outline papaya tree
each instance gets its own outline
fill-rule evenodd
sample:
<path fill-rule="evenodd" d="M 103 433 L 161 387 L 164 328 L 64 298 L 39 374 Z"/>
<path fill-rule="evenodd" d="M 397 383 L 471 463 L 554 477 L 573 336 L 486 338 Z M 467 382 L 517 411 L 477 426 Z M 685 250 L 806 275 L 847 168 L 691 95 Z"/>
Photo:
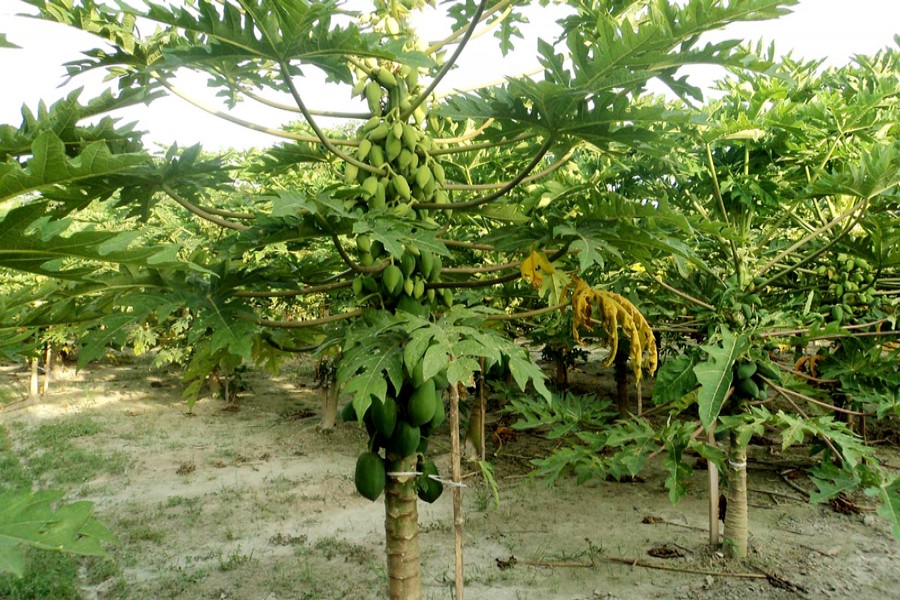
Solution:
<path fill-rule="evenodd" d="M 598 170 L 626 154 L 657 155 L 673 151 L 668 128 L 692 116 L 647 95 L 646 84 L 656 78 L 682 98 L 700 94 L 677 70 L 700 62 L 766 71 L 772 64 L 732 41 L 701 45 L 699 34 L 737 21 L 778 17 L 792 0 L 714 0 L 574 3 L 558 24 L 558 40 L 537 42 L 541 77 L 517 77 L 440 99 L 434 93 L 479 29 L 514 21 L 524 2 L 460 2 L 446 7 L 454 29 L 431 46 L 415 36 L 410 17 L 428 6 L 421 0 L 376 1 L 363 12 L 335 2 L 252 0 L 111 4 L 89 0 L 28 0 L 41 17 L 97 35 L 106 44 L 67 64 L 70 76 L 100 69 L 116 82 L 116 89 L 82 105 L 80 94 L 24 114 L 23 125 L 2 129 L 4 163 L 0 172 L 0 200 L 8 207 L 0 224 L 0 265 L 57 281 L 53 302 L 4 306 L 8 326 L 23 330 L 52 322 L 85 322 L 81 362 L 91 361 L 110 345 L 126 344 L 135 323 L 162 322 L 187 309 L 194 345 L 187 373 L 191 395 L 209 372 L 251 360 L 277 360 L 282 351 L 311 345 L 338 350 L 337 382 L 351 399 L 343 414 L 366 426 L 370 439 L 356 466 L 356 489 L 372 501 L 384 494 L 389 597 L 421 598 L 416 497 L 432 502 L 442 490 L 428 452 L 428 438 L 445 417 L 439 390 L 469 384 L 482 365 L 504 363 L 521 389 L 530 382 L 547 397 L 543 374 L 501 328 L 510 319 L 570 309 L 580 332 L 594 327 L 593 314 L 611 336 L 626 323 L 637 375 L 654 360 L 649 327 L 631 303 L 578 277 L 603 269 L 609 251 L 643 260 L 671 247 L 641 223 L 672 215 L 643 201 L 598 190 Z M 226 157 L 207 157 L 196 147 L 155 154 L 143 147 L 139 133 L 101 114 L 154 99 L 169 93 L 228 121 L 270 134 L 280 142 L 265 151 L 253 186 L 244 183 Z M 360 101 L 358 112 L 325 111 L 308 83 L 313 71 Z M 552 300 L 548 306 L 513 313 L 483 306 L 484 293 L 511 283 L 506 293 Z M 227 110 L 243 100 L 301 122 L 277 129 L 236 117 Z M 216 107 L 178 87 L 175 75 L 185 69 L 202 73 L 227 106 Z M 328 298 L 329 315 L 284 319 L 286 306 L 271 299 Z M 160 214 L 176 206 L 197 221 L 198 236 L 180 240 Z M 71 218 L 101 202 L 119 218 L 87 226 Z M 325 175 L 286 185 L 274 175 L 311 168 Z M 501 49 L 511 51 L 516 27 L 497 27 Z M 347 127 L 323 130 L 322 117 L 347 119 Z M 565 175 L 563 186 L 541 185 L 555 174 Z"/>

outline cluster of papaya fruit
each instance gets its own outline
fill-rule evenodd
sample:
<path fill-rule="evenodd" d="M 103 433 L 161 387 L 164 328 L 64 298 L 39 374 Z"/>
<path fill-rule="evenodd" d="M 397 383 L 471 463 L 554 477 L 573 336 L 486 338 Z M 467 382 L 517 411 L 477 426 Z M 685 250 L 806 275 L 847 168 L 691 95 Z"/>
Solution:
<path fill-rule="evenodd" d="M 391 262 L 381 273 L 379 280 L 372 276 L 357 277 L 353 283 L 353 291 L 359 297 L 372 293 L 379 293 L 385 298 L 400 298 L 404 296 L 417 300 L 426 299 L 430 304 L 439 298 L 448 308 L 452 303 L 452 292 L 447 288 L 437 290 L 425 287 L 427 283 L 439 282 L 442 265 L 441 257 L 427 250 L 421 250 L 410 244 L 405 248 L 400 260 Z M 365 266 L 373 265 L 376 260 L 381 260 L 385 254 L 383 246 L 380 242 L 371 240 L 370 236 L 362 234 L 357 236 L 356 241 L 361 263 Z"/>
<path fill-rule="evenodd" d="M 447 384 L 446 376 L 441 373 L 427 380 L 422 377 L 422 368 L 418 364 L 408 381 L 395 397 L 388 395 L 383 399 L 374 398 L 361 418 L 369 436 L 368 449 L 358 457 L 354 481 L 359 493 L 374 502 L 383 492 L 386 482 L 386 474 L 391 465 L 415 454 L 417 458 L 417 470 L 420 474 L 416 479 L 416 487 L 419 498 L 427 502 L 433 502 L 442 494 L 443 486 L 437 479 L 438 472 L 434 462 L 426 456 L 430 433 L 445 422 L 445 408 L 440 392 Z M 342 411 L 342 419 L 346 421 L 361 419 L 350 401 Z"/>
<path fill-rule="evenodd" d="M 735 361 L 733 368 L 733 385 L 735 390 L 734 394 L 738 399 L 757 400 L 765 398 L 768 385 L 764 378 L 777 382 L 781 381 L 779 371 L 768 362 L 749 359 Z"/>
<path fill-rule="evenodd" d="M 826 277 L 830 281 L 828 291 L 833 300 L 830 316 L 833 322 L 840 323 L 846 319 L 852 317 L 856 307 L 876 305 L 878 298 L 873 294 L 875 277 L 871 264 L 863 258 L 850 256 L 840 252 L 837 256 L 837 263 L 833 266 L 818 266 L 817 275 Z"/>
<path fill-rule="evenodd" d="M 353 94 L 364 97 L 373 116 L 358 129 L 357 136 L 359 143 L 356 152 L 356 160 L 371 166 L 373 170 L 362 169 L 352 164 L 346 164 L 344 174 L 346 183 L 359 186 L 360 198 L 370 209 L 387 209 L 400 218 L 411 216 L 415 202 L 449 203 L 449 196 L 442 187 L 445 181 L 445 173 L 441 163 L 430 155 L 434 143 L 423 127 L 428 115 L 426 101 L 413 108 L 413 100 L 421 90 L 418 69 L 405 65 L 388 67 L 368 58 L 369 62 L 358 72 Z"/>

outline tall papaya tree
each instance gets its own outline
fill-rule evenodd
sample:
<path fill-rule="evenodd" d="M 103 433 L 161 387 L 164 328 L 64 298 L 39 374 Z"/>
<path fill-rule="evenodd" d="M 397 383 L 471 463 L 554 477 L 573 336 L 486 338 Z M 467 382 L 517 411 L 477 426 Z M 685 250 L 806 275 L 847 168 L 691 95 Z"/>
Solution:
<path fill-rule="evenodd" d="M 211 370 L 313 343 L 341 347 L 337 381 L 352 399 L 344 414 L 366 425 L 370 439 L 356 466 L 356 488 L 373 501 L 383 492 L 390 597 L 421 598 L 416 499 L 434 500 L 441 488 L 426 450 L 429 436 L 444 417 L 437 390 L 469 383 L 481 364 L 505 363 L 521 388 L 529 382 L 546 395 L 542 373 L 498 325 L 534 311 L 510 314 L 481 307 L 482 292 L 517 281 L 524 274 L 551 305 L 542 311 L 571 309 L 581 325 L 591 326 L 591 313 L 610 316 L 613 332 L 620 309 L 608 310 L 611 295 L 574 276 L 602 267 L 610 233 L 619 228 L 618 251 L 659 247 L 651 230 L 628 242 L 641 228 L 616 224 L 615 210 L 652 220 L 645 206 L 612 200 L 595 188 L 589 156 L 609 164 L 620 153 L 671 151 L 666 125 L 690 117 L 646 96 L 646 84 L 655 78 L 685 98 L 700 94 L 677 71 L 684 65 L 707 63 L 765 70 L 772 64 L 733 42 L 700 45 L 701 33 L 741 20 L 776 18 L 793 0 L 714 0 L 575 3 L 559 22 L 557 41 L 538 41 L 541 78 L 518 77 L 439 100 L 433 93 L 480 28 L 513 23 L 525 2 L 460 2 L 446 7 L 454 26 L 445 39 L 429 45 L 416 37 L 409 19 L 426 4 L 420 0 L 377 1 L 360 13 L 336 2 L 245 0 L 112 4 L 92 1 L 29 0 L 41 17 L 94 33 L 106 44 L 67 64 L 70 75 L 101 69 L 117 82 L 117 91 L 81 105 L 78 95 L 25 117 L 22 127 L 4 127 L 0 198 L 8 207 L 0 224 L 0 265 L 57 281 L 54 301 L 37 306 L 23 301 L 4 307 L 14 328 L 29 328 L 53 321 L 86 323 L 84 362 L 99 356 L 105 346 L 125 343 L 134 324 L 167 319 L 180 310 L 189 310 L 196 346 L 187 374 L 195 386 Z M 174 146 L 162 156 L 144 149 L 140 135 L 108 118 L 91 125 L 93 116 L 136 103 L 148 103 L 168 93 L 233 123 L 269 133 L 281 142 L 265 151 L 256 185 L 245 187 L 228 161 Z M 314 69 L 361 101 L 357 112 L 322 111 L 304 76 Z M 332 314 L 301 320 L 280 318 L 273 300 L 315 296 L 327 297 Z M 302 124 L 276 129 L 238 118 L 227 110 L 241 100 L 300 119 Z M 163 206 L 177 206 L 199 222 L 200 245 L 164 236 Z M 227 105 L 221 109 L 180 89 L 174 76 L 183 69 L 202 73 Z M 118 230 L 102 222 L 87 227 L 69 218 L 100 201 L 122 216 Z M 534 196 L 534 185 L 562 169 L 581 195 L 557 189 L 560 202 Z M 296 187 L 263 177 L 313 166 L 327 175 Z M 350 125 L 333 133 L 318 123 L 325 116 L 347 119 Z M 504 51 L 512 49 L 514 25 L 496 28 Z M 509 293 L 529 294 L 527 283 Z"/>

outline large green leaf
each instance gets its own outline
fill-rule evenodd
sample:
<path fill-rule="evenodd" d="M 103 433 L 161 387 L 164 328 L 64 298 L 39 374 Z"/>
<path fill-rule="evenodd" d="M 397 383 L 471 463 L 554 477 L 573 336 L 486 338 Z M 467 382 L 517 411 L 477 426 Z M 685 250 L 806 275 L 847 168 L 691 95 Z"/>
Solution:
<path fill-rule="evenodd" d="M 673 359 L 665 360 L 656 375 L 652 397 L 654 404 L 663 404 L 681 399 L 696 388 L 698 381 L 694 371 L 696 364 L 696 357 L 691 353 L 684 353 Z"/>
<path fill-rule="evenodd" d="M 700 347 L 707 355 L 707 360 L 699 363 L 693 367 L 693 371 L 701 387 L 698 394 L 699 414 L 702 423 L 705 428 L 709 429 L 716 420 L 721 410 L 733 378 L 732 368 L 737 357 L 749 348 L 748 335 L 745 333 L 735 336 L 724 325 L 718 329 L 721 336 L 720 344 L 713 345 L 704 345 Z"/>
<path fill-rule="evenodd" d="M 16 160 L 0 164 L 0 203 L 27 193 L 40 191 L 51 186 L 81 183 L 121 173 L 134 166 L 147 163 L 149 159 L 145 154 L 112 154 L 104 142 L 95 142 L 86 146 L 78 156 L 71 158 L 67 155 L 64 142 L 52 132 L 46 131 L 35 137 L 31 147 L 31 157 L 23 167 Z"/>
<path fill-rule="evenodd" d="M 141 266 L 151 264 L 158 268 L 184 264 L 174 255 L 179 246 L 169 244 L 131 247 L 136 237 L 135 232 L 103 231 L 79 231 L 71 233 L 66 232 L 72 223 L 70 219 L 52 219 L 47 214 L 49 205 L 45 202 L 36 202 L 10 210 L 0 221 L 0 267 L 63 279 L 78 280 L 89 280 L 97 274 L 97 265 L 83 262 L 73 263 L 72 259 L 110 264 L 127 264 Z"/>
<path fill-rule="evenodd" d="M 876 497 L 881 501 L 877 509 L 877 513 L 884 518 L 891 524 L 894 537 L 900 541 L 900 477 L 895 477 L 892 481 L 886 482 L 879 487 L 865 491 L 868 495 Z"/>
<path fill-rule="evenodd" d="M 100 542 L 112 542 L 116 539 L 103 525 L 92 516 L 92 502 L 80 502 L 58 505 L 59 500 L 64 496 L 62 491 L 47 490 L 34 493 L 11 492 L 0 494 L 0 572 L 8 572 L 20 577 L 24 574 L 24 559 L 21 546 L 26 545 L 50 551 L 58 551 L 83 555 L 102 556 L 106 553 Z"/>

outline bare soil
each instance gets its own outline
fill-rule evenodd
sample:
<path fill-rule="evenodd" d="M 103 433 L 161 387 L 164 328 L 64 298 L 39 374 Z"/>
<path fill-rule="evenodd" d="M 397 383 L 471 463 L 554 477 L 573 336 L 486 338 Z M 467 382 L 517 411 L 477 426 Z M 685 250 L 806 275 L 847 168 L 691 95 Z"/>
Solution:
<path fill-rule="evenodd" d="M 127 453 L 130 462 L 125 474 L 102 476 L 70 488 L 71 499 L 90 499 L 121 542 L 109 549 L 116 567 L 105 580 L 85 583 L 85 598 L 217 600 L 370 599 L 385 598 L 382 501 L 370 502 L 357 495 L 351 478 L 355 461 L 366 440 L 355 424 L 342 424 L 327 433 L 317 428 L 321 391 L 310 387 L 311 369 L 301 364 L 279 375 L 251 373 L 234 409 L 215 399 L 203 399 L 190 410 L 180 396 L 183 387 L 175 375 L 151 372 L 139 363 L 60 372 L 49 394 L 36 401 L 8 405 L 0 415 L 15 444 L 26 444 L 34 427 L 78 414 L 103 423 L 100 432 L 74 440 L 84 450 Z M 839 514 L 829 505 L 810 505 L 777 474 L 786 461 L 763 446 L 751 449 L 751 557 L 732 563 L 706 544 L 706 471 L 696 470 L 687 497 L 674 507 L 668 500 L 659 456 L 636 483 L 592 481 L 580 486 L 566 478 L 551 486 L 529 476 L 529 460 L 547 455 L 554 446 L 538 436 L 520 434 L 497 448 L 491 445 L 500 492 L 499 505 L 472 465 L 464 492 L 466 595 L 473 600 L 568 600 L 822 598 L 873 600 L 900 598 L 900 546 L 882 520 L 870 512 Z M 420 503 L 420 546 L 426 599 L 453 598 L 453 541 L 450 493 L 431 505 Z M 7 365 L 0 373 L 0 384 L 23 396 L 27 388 L 27 370 Z M 442 473 L 449 472 L 449 441 L 445 433 L 432 443 Z M 900 462 L 895 451 L 887 461 Z"/>

